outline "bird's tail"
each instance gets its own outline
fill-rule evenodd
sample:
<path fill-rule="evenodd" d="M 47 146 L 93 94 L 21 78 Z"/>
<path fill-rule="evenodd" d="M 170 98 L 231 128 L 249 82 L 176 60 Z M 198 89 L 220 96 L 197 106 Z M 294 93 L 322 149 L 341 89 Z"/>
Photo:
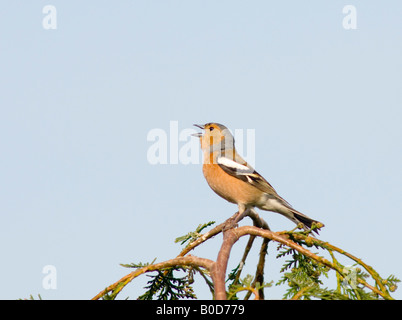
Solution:
<path fill-rule="evenodd" d="M 276 194 L 272 195 L 266 193 L 264 198 L 262 202 L 258 207 L 264 210 L 276 212 L 281 214 L 297 224 L 301 223 L 306 231 L 312 229 L 313 225 L 315 225 L 314 232 L 319 233 L 316 231 L 325 225 L 318 221 L 317 221 L 296 210 L 287 202 L 282 198 Z"/>
<path fill-rule="evenodd" d="M 293 216 L 294 217 L 288 217 L 297 224 L 302 223 L 305 229 L 307 230 L 312 228 L 314 223 L 315 228 L 314 230 L 318 235 L 318 230 L 322 227 L 324 227 L 324 224 L 307 216 L 296 210 L 292 208 L 290 210 Z"/>

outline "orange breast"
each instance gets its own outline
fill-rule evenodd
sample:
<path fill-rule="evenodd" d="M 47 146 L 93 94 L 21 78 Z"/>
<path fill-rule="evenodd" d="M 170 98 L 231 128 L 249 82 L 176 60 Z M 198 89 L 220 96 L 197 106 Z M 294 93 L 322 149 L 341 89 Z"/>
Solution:
<path fill-rule="evenodd" d="M 239 203 L 252 205 L 256 205 L 260 200 L 263 193 L 258 189 L 251 185 L 226 173 L 220 168 L 218 164 L 211 163 L 213 164 L 203 164 L 203 173 L 210 187 L 220 196 L 230 202 L 235 203 Z"/>

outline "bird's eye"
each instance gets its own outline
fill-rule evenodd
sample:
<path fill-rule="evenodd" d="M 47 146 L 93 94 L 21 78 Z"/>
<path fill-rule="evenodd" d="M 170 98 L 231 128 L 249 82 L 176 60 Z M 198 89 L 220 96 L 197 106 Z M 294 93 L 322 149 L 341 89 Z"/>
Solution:
<path fill-rule="evenodd" d="M 212 131 L 214 130 L 214 127 L 210 126 L 212 127 L 209 127 L 209 130 Z"/>

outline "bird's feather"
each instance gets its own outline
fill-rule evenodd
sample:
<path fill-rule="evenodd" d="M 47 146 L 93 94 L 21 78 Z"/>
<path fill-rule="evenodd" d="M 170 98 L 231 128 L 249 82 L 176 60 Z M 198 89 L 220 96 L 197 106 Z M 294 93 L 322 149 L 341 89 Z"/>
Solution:
<path fill-rule="evenodd" d="M 217 163 L 224 171 L 232 176 L 237 178 L 254 186 L 260 190 L 268 194 L 278 196 L 275 190 L 263 177 L 242 159 L 236 155 L 237 157 L 236 161 L 226 157 L 222 156 L 217 158 Z M 243 161 L 237 161 L 241 159 Z"/>

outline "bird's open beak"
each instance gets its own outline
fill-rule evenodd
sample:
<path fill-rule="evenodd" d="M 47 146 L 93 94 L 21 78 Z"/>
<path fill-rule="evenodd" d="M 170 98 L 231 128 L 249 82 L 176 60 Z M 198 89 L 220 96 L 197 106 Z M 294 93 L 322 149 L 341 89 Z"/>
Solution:
<path fill-rule="evenodd" d="M 201 132 L 197 132 L 199 133 L 195 133 L 191 135 L 194 136 L 198 138 L 203 136 L 203 133 Z M 203 130 L 204 129 L 204 125 L 201 125 L 195 124 L 193 125 Z"/>

